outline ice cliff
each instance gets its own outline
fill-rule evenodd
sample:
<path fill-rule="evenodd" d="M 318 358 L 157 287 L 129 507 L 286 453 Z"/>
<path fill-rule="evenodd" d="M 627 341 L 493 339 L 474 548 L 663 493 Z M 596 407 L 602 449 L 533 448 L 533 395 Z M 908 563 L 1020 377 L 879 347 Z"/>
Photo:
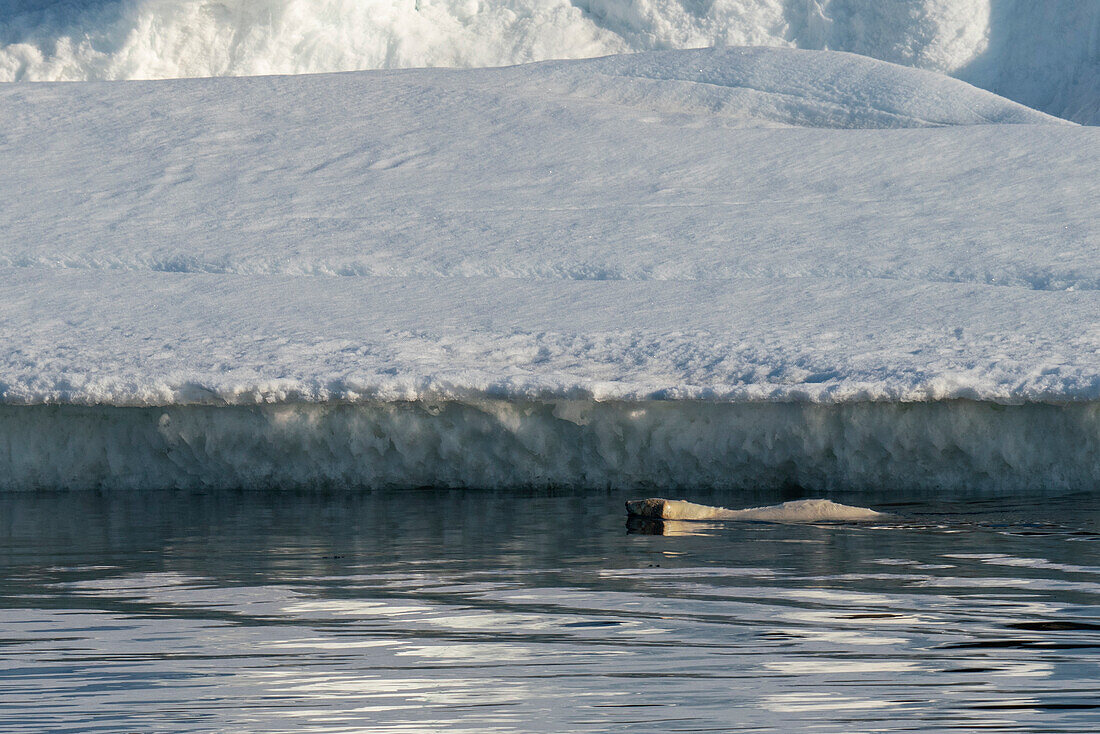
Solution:
<path fill-rule="evenodd" d="M 299 73 L 363 69 L 434 66 L 477 67 L 643 51 L 725 45 L 759 45 L 847 51 L 954 76 L 1036 108 L 1081 122 L 1096 122 L 1100 113 L 1100 3 L 1078 0 L 710 0 L 396 0 L 174 0 L 3 0 L 0 4 L 0 80 L 90 80 Z"/>

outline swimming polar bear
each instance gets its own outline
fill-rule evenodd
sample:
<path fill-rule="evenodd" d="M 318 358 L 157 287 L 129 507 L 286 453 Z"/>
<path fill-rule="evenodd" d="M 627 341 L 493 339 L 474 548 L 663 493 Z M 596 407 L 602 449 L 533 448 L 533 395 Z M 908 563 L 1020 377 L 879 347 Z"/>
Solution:
<path fill-rule="evenodd" d="M 661 498 L 626 501 L 626 506 L 629 515 L 645 518 L 669 520 L 732 520 L 786 522 L 849 521 L 869 520 L 884 517 L 885 514 L 866 508 L 843 505 L 824 499 L 809 499 L 786 502 L 778 505 L 735 510 Z"/>

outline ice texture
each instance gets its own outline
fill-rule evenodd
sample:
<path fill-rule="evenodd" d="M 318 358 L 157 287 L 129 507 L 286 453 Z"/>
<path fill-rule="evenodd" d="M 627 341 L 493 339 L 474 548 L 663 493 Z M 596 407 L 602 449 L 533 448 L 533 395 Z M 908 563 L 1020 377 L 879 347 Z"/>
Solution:
<path fill-rule="evenodd" d="M 93 80 L 299 73 L 399 67 L 486 67 L 557 58 L 577 58 L 642 51 L 726 45 L 759 45 L 847 51 L 955 76 L 1028 105 L 1082 122 L 1096 122 L 1100 111 L 1100 3 L 1084 0 L 719 0 L 703 3 L 684 0 L 305 0 L 74 0 L 46 3 L 23 0 L 0 2 L 0 80 Z"/>
<path fill-rule="evenodd" d="M 311 76 L 0 86 L 0 484 L 3 488 L 577 486 L 668 489 L 699 487 L 913 488 L 936 491 L 1087 488 L 1100 476 L 1100 220 L 1100 130 L 1069 124 L 942 75 L 837 52 L 728 48 L 549 62 L 506 69 L 377 71 Z"/>

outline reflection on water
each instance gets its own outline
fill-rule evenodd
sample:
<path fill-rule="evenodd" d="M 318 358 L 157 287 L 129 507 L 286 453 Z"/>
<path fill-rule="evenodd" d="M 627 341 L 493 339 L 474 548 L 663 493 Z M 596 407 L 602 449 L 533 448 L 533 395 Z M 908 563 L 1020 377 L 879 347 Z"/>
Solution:
<path fill-rule="evenodd" d="M 628 516 L 626 526 L 628 532 L 634 534 L 676 536 L 698 536 L 713 535 L 729 525 L 721 522 L 669 520 Z"/>
<path fill-rule="evenodd" d="M 355 494 L 45 494 L 0 496 L 0 731 L 143 731 L 472 731 L 864 731 L 1095 731 L 1100 724 L 1100 500 L 1088 497 L 978 499 L 949 505 L 917 499 L 885 505 L 865 496 L 848 499 L 894 513 L 880 523 L 804 525 L 626 520 L 622 496 L 604 492 L 548 494 L 428 491 Z M 734 507 L 792 498 L 714 496 L 696 500 Z"/>

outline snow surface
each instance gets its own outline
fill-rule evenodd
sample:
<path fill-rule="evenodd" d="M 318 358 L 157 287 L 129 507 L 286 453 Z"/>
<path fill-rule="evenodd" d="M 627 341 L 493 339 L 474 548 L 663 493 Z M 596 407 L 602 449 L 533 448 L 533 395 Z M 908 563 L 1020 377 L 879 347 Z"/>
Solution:
<path fill-rule="evenodd" d="M 799 523 L 829 521 L 859 521 L 881 518 L 883 514 L 867 508 L 844 505 L 824 499 L 810 499 L 785 502 L 778 505 L 735 510 L 692 503 L 687 501 L 658 498 L 650 498 L 643 500 L 631 500 L 626 503 L 629 514 L 640 517 L 673 520 L 732 520 Z"/>
<path fill-rule="evenodd" d="M 727 45 L 760 45 L 849 51 L 889 61 L 949 74 L 1047 112 L 1083 122 L 1100 122 L 1100 3 L 1089 0 L 715 0 L 481 0 L 172 0 L 0 0 L 0 80 L 90 80 L 299 73 L 397 67 L 487 67 L 558 58 L 577 58 L 641 51 Z"/>
<path fill-rule="evenodd" d="M 1100 130 L 1068 124 L 940 75 L 835 52 L 735 48 L 672 52 L 488 70 L 403 70 L 315 76 L 0 86 L 0 485 L 7 488 L 225 486 L 716 486 L 1081 488 L 1100 475 L 1100 261 L 1097 257 Z"/>
<path fill-rule="evenodd" d="M 1100 398 L 1100 261 L 1097 257 L 1100 131 L 1068 125 L 941 76 L 829 51 L 733 50 L 676 52 L 495 70 L 366 72 L 328 76 L 14 86 L 0 89 L 3 178 L 0 182 L 0 321 L 11 338 L 0 352 L 0 401 L 143 405 L 193 401 L 254 402 L 469 397 L 768 400 L 1076 400 Z M 845 130 L 857 124 L 950 127 Z M 751 78 L 752 96 L 719 82 Z M 1052 124 L 971 124 L 985 119 Z"/>

